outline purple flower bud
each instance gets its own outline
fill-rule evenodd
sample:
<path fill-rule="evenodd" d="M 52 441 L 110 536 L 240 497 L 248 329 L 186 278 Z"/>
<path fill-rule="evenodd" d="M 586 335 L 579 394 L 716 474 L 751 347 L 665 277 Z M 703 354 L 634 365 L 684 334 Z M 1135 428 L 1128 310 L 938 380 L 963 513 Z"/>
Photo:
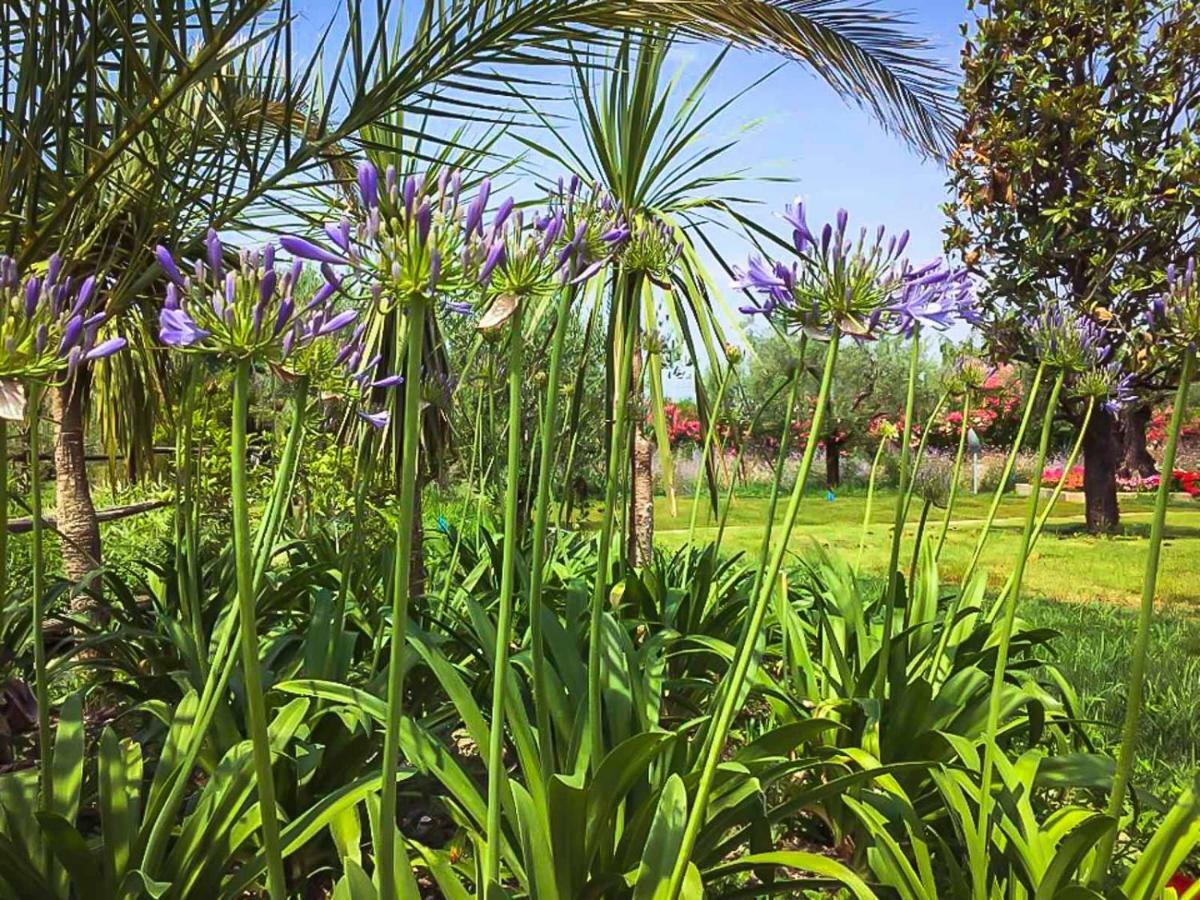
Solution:
<path fill-rule="evenodd" d="M 224 294 L 226 310 L 231 309 L 236 296 L 236 287 L 237 281 L 235 272 L 230 271 L 226 276 L 224 288 Z"/>
<path fill-rule="evenodd" d="M 63 262 L 61 256 L 56 252 L 50 258 L 48 262 L 48 269 L 45 283 L 49 286 L 56 283 L 58 276 L 61 272 Z"/>
<path fill-rule="evenodd" d="M 84 318 L 80 315 L 76 315 L 69 320 L 65 328 L 57 353 L 60 358 L 66 356 L 69 350 L 78 343 L 83 333 L 84 327 Z"/>
<path fill-rule="evenodd" d="M 284 336 L 281 343 L 281 355 L 286 358 L 290 353 L 295 341 L 295 337 L 296 333 L 294 329 L 288 331 Z"/>
<path fill-rule="evenodd" d="M 490 192 L 490 180 L 485 177 L 480 186 L 479 193 L 469 206 L 466 216 L 465 225 L 465 230 L 468 235 L 480 228 L 483 214 Z"/>
<path fill-rule="evenodd" d="M 164 308 L 169 309 L 178 309 L 180 305 L 179 298 L 178 287 L 173 283 L 169 283 L 167 287 L 164 303 Z"/>
<path fill-rule="evenodd" d="M 510 196 L 502 202 L 493 221 L 492 228 L 494 234 L 498 233 L 512 212 L 515 205 L 515 200 Z"/>
<path fill-rule="evenodd" d="M 282 302 L 277 313 L 273 333 L 276 337 L 282 332 L 291 318 L 294 311 L 294 300 L 288 295 Z"/>
<path fill-rule="evenodd" d="M 184 284 L 184 280 L 170 252 L 163 245 L 157 245 L 154 252 L 157 260 L 161 268 L 169 279 L 182 287 Z"/>
<path fill-rule="evenodd" d="M 505 246 L 502 242 L 498 241 L 491 245 L 479 274 L 479 281 L 482 285 L 487 283 L 496 267 L 501 264 L 506 255 Z"/>
<path fill-rule="evenodd" d="M 397 374 L 378 379 L 371 384 L 371 388 L 390 388 L 398 386 L 404 383 L 404 376 Z"/>
<path fill-rule="evenodd" d="M 277 276 L 274 268 L 268 268 L 265 273 L 259 285 L 259 290 L 260 304 L 266 305 L 273 296 L 275 292 L 277 281 Z"/>
<path fill-rule="evenodd" d="M 358 410 L 357 415 L 377 430 L 381 430 L 387 427 L 390 421 L 390 416 L 387 410 L 383 410 L 373 413 L 366 413 Z"/>
<path fill-rule="evenodd" d="M 46 324 L 40 324 L 37 330 L 35 340 L 35 352 L 40 355 L 45 349 L 48 343 L 48 330 Z"/>
<path fill-rule="evenodd" d="M 284 236 L 280 238 L 280 246 L 286 251 L 294 256 L 319 262 L 324 262 L 336 265 L 346 265 L 346 260 L 339 256 L 302 238 L 294 236 Z"/>
<path fill-rule="evenodd" d="M 450 301 L 445 304 L 447 310 L 461 316 L 468 316 L 472 314 L 473 308 L 469 302 L 457 301 Z"/>
<path fill-rule="evenodd" d="M 431 225 L 431 218 L 432 214 L 428 201 L 423 201 L 417 211 L 415 216 L 418 242 L 421 246 L 424 246 L 428 238 Z"/>
<path fill-rule="evenodd" d="M 368 209 L 378 206 L 378 173 L 374 165 L 369 162 L 364 162 L 358 167 L 357 180 L 364 206 Z"/>
<path fill-rule="evenodd" d="M 909 240 L 910 234 L 909 230 L 905 230 L 900 236 L 896 246 L 895 252 L 898 255 L 902 254 Z"/>
<path fill-rule="evenodd" d="M 848 221 L 848 212 L 844 209 L 839 209 L 836 214 L 837 230 L 838 234 L 844 234 Z"/>
<path fill-rule="evenodd" d="M 325 223 L 323 227 L 326 234 L 332 242 L 344 252 L 348 254 L 350 247 L 350 225 L 348 220 L 344 218 L 338 223 Z"/>
<path fill-rule="evenodd" d="M 327 282 L 319 288 L 306 308 L 307 312 L 323 304 L 337 292 L 339 286 Z"/>
<path fill-rule="evenodd" d="M 262 256 L 262 266 L 265 271 L 273 271 L 275 264 L 275 247 L 273 243 L 269 243 L 264 246 Z"/>
<path fill-rule="evenodd" d="M 439 250 L 435 248 L 430 251 L 430 266 L 429 287 L 430 291 L 435 291 L 440 280 L 441 268 L 441 255 Z"/>
<path fill-rule="evenodd" d="M 36 277 L 30 277 L 26 283 L 25 294 L 25 311 L 27 318 L 32 318 L 35 314 L 40 300 L 41 288 L 39 281 Z"/>
<path fill-rule="evenodd" d="M 304 265 L 301 259 L 294 259 L 289 274 L 290 278 L 289 285 L 289 289 L 294 287 L 299 280 L 302 274 Z"/>
<path fill-rule="evenodd" d="M 346 310 L 336 315 L 321 326 L 316 332 L 316 336 L 324 336 L 335 332 L 348 325 L 356 319 L 357 315 L 357 311 L 353 310 Z"/>
<path fill-rule="evenodd" d="M 390 199 L 395 200 L 397 176 L 396 169 L 394 165 L 389 164 L 385 170 L 385 188 Z"/>
<path fill-rule="evenodd" d="M 126 346 L 126 338 L 117 336 L 109 339 L 99 344 L 86 354 L 85 358 L 88 362 L 110 356 L 118 352 Z"/>
<path fill-rule="evenodd" d="M 209 228 L 205 239 L 207 261 L 214 278 L 218 280 L 222 278 L 222 270 L 223 248 L 218 232 L 214 228 Z"/>
<path fill-rule="evenodd" d="M 415 176 L 410 175 L 405 180 L 403 188 L 403 201 L 406 215 L 411 215 L 416 194 L 417 184 Z"/>
<path fill-rule="evenodd" d="M 81 285 L 77 297 L 76 306 L 82 310 L 90 303 L 96 282 L 95 276 L 91 275 L 86 278 Z"/>

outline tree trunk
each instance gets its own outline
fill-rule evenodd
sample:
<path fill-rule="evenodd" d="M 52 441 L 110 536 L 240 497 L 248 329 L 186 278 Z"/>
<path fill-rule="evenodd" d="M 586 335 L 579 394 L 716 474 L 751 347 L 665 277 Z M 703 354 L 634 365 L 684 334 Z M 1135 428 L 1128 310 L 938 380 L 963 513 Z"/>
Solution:
<path fill-rule="evenodd" d="M 1120 472 L 1121 477 L 1140 477 L 1144 478 L 1157 474 L 1157 465 L 1147 448 L 1146 431 L 1151 415 L 1151 408 L 1149 404 L 1142 404 L 1127 407 L 1123 410 L 1121 418 L 1121 430 L 1123 450 Z"/>
<path fill-rule="evenodd" d="M 645 409 L 642 384 L 643 362 L 639 333 L 635 333 L 631 373 L 632 399 L 630 418 L 631 443 L 630 452 L 631 469 L 627 537 L 627 556 L 631 567 L 640 568 L 651 562 L 653 551 L 653 486 L 652 463 L 655 447 L 645 433 Z"/>
<path fill-rule="evenodd" d="M 834 490 L 840 486 L 840 443 L 834 435 L 828 435 L 825 440 L 826 480 L 827 489 Z"/>
<path fill-rule="evenodd" d="M 1115 420 L 1111 413 L 1098 406 L 1085 435 L 1083 447 L 1085 468 L 1084 481 L 1087 525 L 1089 532 L 1096 534 L 1114 532 L 1119 525 L 1119 511 L 1116 488 L 1116 476 L 1119 453 Z"/>
<path fill-rule="evenodd" d="M 56 525 L 61 538 L 61 550 L 65 571 L 70 581 L 83 582 L 100 566 L 101 544 L 98 518 L 91 496 L 86 467 L 84 406 L 91 378 L 85 369 L 81 369 L 63 385 L 52 390 L 52 414 L 58 425 L 55 450 Z M 72 602 L 73 611 L 86 610 L 95 615 L 94 603 L 87 594 L 79 594 Z"/>

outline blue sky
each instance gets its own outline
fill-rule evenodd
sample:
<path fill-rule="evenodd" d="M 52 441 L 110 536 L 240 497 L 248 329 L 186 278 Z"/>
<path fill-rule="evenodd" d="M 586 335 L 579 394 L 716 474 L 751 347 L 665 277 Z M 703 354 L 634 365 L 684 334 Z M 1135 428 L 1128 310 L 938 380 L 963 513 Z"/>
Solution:
<path fill-rule="evenodd" d="M 803 65 L 791 62 L 752 90 L 701 139 L 706 144 L 722 143 L 737 134 L 738 144 L 732 160 L 721 165 L 722 170 L 734 167 L 750 170 L 738 194 L 763 203 L 753 208 L 763 221 L 776 222 L 775 213 L 798 194 L 810 209 L 809 222 L 826 222 L 842 206 L 850 212 L 852 225 L 885 226 L 891 231 L 911 230 L 910 256 L 921 262 L 940 252 L 943 217 L 939 206 L 947 197 L 944 169 L 938 162 L 921 159 L 899 139 L 883 131 L 868 112 L 844 101 Z M 960 46 L 959 25 L 967 16 L 962 0 L 925 0 L 917 5 L 893 5 L 884 1 L 881 7 L 904 15 L 914 32 L 933 41 L 935 58 L 956 72 Z M 714 103 L 749 85 L 780 64 L 777 56 L 736 50 L 730 53 L 708 92 Z M 686 83 L 701 73 L 717 49 L 699 42 L 676 47 L 667 68 Z M 300 0 L 295 8 L 316 30 L 333 14 L 333 4 L 319 0 Z M 730 261 L 744 260 L 749 246 L 738 235 L 714 233 L 714 242 Z M 690 392 L 689 385 L 677 381 L 668 386 L 671 393 Z M 783 178 L 782 182 L 757 182 L 753 176 Z M 568 116 L 573 109 L 565 103 L 558 111 Z M 725 286 L 726 277 L 713 273 L 718 285 Z M 557 173 L 549 165 L 544 171 L 549 177 Z"/>

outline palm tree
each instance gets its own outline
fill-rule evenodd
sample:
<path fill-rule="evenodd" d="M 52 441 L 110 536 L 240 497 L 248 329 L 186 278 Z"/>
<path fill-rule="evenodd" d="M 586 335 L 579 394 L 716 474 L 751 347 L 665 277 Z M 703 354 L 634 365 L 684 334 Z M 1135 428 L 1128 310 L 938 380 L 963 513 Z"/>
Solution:
<path fill-rule="evenodd" d="M 672 45 L 668 30 L 661 28 L 637 34 L 626 32 L 610 55 L 576 59 L 573 66 L 576 119 L 585 147 L 577 149 L 571 133 L 529 104 L 529 109 L 557 140 L 548 146 L 541 138 L 524 137 L 527 147 L 589 181 L 600 184 L 631 215 L 661 221 L 677 235 L 683 249 L 672 286 L 662 293 L 662 307 L 679 331 L 696 373 L 696 391 L 702 417 L 708 412 L 698 350 L 702 350 L 713 372 L 721 366 L 719 356 L 726 343 L 710 288 L 712 282 L 699 257 L 702 249 L 710 251 L 727 274 L 730 270 L 704 230 L 708 225 L 739 226 L 748 233 L 763 231 L 736 209 L 733 189 L 745 172 L 712 170 L 736 148 L 735 139 L 711 146 L 703 139 L 714 121 L 755 85 L 712 105 L 701 102 L 726 54 L 723 50 L 686 91 L 662 71 Z M 626 556 L 635 568 L 649 562 L 653 541 L 652 462 L 654 449 L 645 427 L 645 383 L 648 379 L 654 407 L 651 412 L 668 479 L 670 465 L 662 406 L 661 374 L 652 355 L 648 367 L 641 348 L 645 329 L 655 329 L 654 305 L 648 305 L 644 314 L 631 319 L 633 348 L 628 398 L 611 397 L 617 360 L 615 348 L 609 358 L 610 403 L 628 402 L 630 424 Z M 861 101 L 864 84 L 833 75 L 835 60 L 813 61 L 814 66 L 837 89 Z M 617 283 L 609 303 L 609 334 L 619 334 L 622 321 Z M 881 91 L 886 96 L 905 96 L 906 80 L 899 78 Z M 873 106 L 882 121 L 913 138 L 914 130 L 887 119 L 883 106 Z M 820 46 L 837 47 L 848 38 L 833 29 Z M 862 33 L 847 29 L 850 41 L 862 39 Z M 936 144 L 917 142 L 917 146 L 933 152 Z M 847 52 L 836 61 L 844 64 L 855 56 Z M 716 497 L 710 469 L 710 496 Z M 814 9 L 833 13 L 830 7 L 818 6 Z"/>

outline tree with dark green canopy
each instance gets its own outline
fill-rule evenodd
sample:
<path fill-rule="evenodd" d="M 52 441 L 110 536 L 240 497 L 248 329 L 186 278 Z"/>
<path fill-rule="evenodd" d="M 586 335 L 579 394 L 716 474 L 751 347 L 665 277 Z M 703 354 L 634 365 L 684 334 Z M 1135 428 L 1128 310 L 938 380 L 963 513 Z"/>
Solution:
<path fill-rule="evenodd" d="M 1200 95 L 1200 7 L 1192 0 L 1066 0 L 1062 2 L 997 0 L 979 4 L 976 20 L 964 27 L 963 80 L 959 93 L 965 119 L 950 166 L 954 199 L 947 204 L 947 244 L 984 278 L 980 292 L 990 343 L 1002 355 L 1020 359 L 1029 355 L 1029 333 L 1022 323 L 1056 297 L 1105 327 L 1114 356 L 1147 398 L 1171 385 L 1172 373 L 1150 365 L 1142 343 L 1144 314 L 1152 298 L 1163 290 L 1165 266 L 1193 252 L 1200 227 L 1200 154 L 1196 129 Z M 1084 444 L 1088 527 L 1093 531 L 1112 530 L 1119 522 L 1115 477 L 1121 460 L 1116 416 L 1107 408 L 1093 416 Z M 1135 407 L 1128 430 L 1136 433 L 1142 413 Z"/>

